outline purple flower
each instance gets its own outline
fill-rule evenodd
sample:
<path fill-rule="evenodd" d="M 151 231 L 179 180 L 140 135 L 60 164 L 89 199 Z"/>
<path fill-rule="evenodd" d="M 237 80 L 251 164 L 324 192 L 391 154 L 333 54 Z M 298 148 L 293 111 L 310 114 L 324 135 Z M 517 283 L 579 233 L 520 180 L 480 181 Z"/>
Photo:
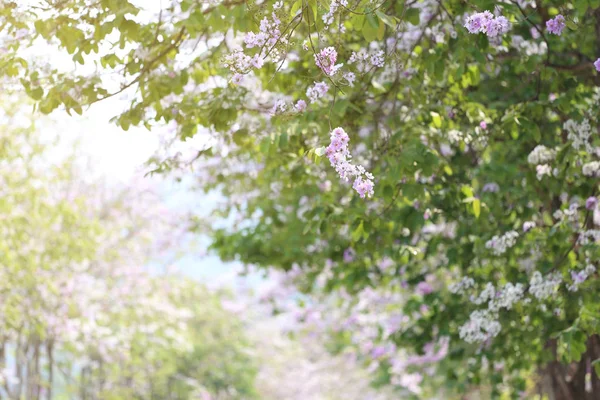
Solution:
<path fill-rule="evenodd" d="M 476 13 L 468 17 L 464 26 L 471 34 L 483 33 L 492 38 L 496 37 L 508 32 L 510 29 L 510 23 L 507 18 L 502 16 L 494 17 L 492 13 L 488 11 L 483 11 L 485 12 Z"/>
<path fill-rule="evenodd" d="M 303 100 L 298 100 L 294 107 L 298 112 L 303 112 L 305 109 L 306 111 L 307 106 L 306 102 Z"/>
<path fill-rule="evenodd" d="M 377 359 L 383 357 L 386 353 L 387 352 L 385 347 L 380 345 L 375 347 L 371 350 L 371 357 L 375 359 Z"/>
<path fill-rule="evenodd" d="M 431 212 L 428 208 L 424 213 L 423 217 L 425 220 L 429 220 L 431 216 Z"/>
<path fill-rule="evenodd" d="M 493 15 L 488 10 L 484 12 L 476 13 L 468 17 L 464 26 L 469 32 L 473 34 L 482 32 L 486 32 L 489 21 L 493 20 Z"/>
<path fill-rule="evenodd" d="M 350 247 L 345 250 L 344 251 L 343 256 L 343 260 L 345 263 L 349 263 L 353 261 L 355 256 L 355 251 Z"/>
<path fill-rule="evenodd" d="M 388 257 L 384 257 L 378 264 L 378 268 L 382 271 L 384 271 L 395 265 L 394 261 L 390 258 Z"/>
<path fill-rule="evenodd" d="M 241 74 L 237 73 L 233 75 L 232 79 L 232 83 L 236 85 L 239 85 L 242 81 L 244 76 Z"/>
<path fill-rule="evenodd" d="M 484 185 L 482 189 L 483 192 L 490 192 L 494 193 L 499 191 L 499 185 L 496 183 L 492 182 Z"/>
<path fill-rule="evenodd" d="M 587 274 L 583 271 L 575 272 L 577 271 L 571 271 L 571 277 L 575 285 L 578 285 L 584 282 L 587 278 Z"/>
<path fill-rule="evenodd" d="M 312 86 L 307 89 L 306 94 L 309 99 L 311 103 L 315 103 L 319 99 L 325 96 L 328 90 L 329 90 L 329 86 L 324 82 L 315 82 L 313 86 Z"/>
<path fill-rule="evenodd" d="M 374 192 L 374 184 L 372 180 L 367 178 L 366 180 L 359 176 L 354 181 L 353 187 L 360 196 L 361 198 L 365 198 L 365 196 L 371 197 Z"/>
<path fill-rule="evenodd" d="M 359 165 L 354 165 L 351 161 L 351 156 L 348 148 L 349 140 L 348 134 L 340 127 L 333 129 L 330 136 L 331 141 L 324 152 L 340 177 L 347 181 L 354 177 L 353 189 L 359 194 L 361 198 L 370 197 L 374 194 L 374 177 L 371 173 L 367 172 L 363 166 Z"/>
<path fill-rule="evenodd" d="M 566 26 L 564 17 L 560 14 L 553 19 L 547 21 L 546 23 L 546 27 L 549 33 L 551 33 L 559 36 L 561 35 L 563 30 Z"/>
<path fill-rule="evenodd" d="M 504 16 L 499 16 L 488 22 L 487 29 L 487 33 L 488 37 L 493 38 L 501 35 L 508 32 L 510 29 L 510 23 L 507 18 L 503 17 Z"/>
<path fill-rule="evenodd" d="M 337 58 L 337 53 L 334 47 L 327 47 L 319 52 L 319 53 L 314 55 L 316 64 L 325 74 L 329 76 L 334 75 L 337 71 L 342 65 L 335 65 Z"/>
<path fill-rule="evenodd" d="M 598 58 L 594 63 L 594 65 L 597 71 L 600 72 L 600 58 Z"/>
<path fill-rule="evenodd" d="M 422 296 L 429 294 L 433 292 L 433 289 L 430 284 L 424 281 L 423 281 L 418 284 L 417 283 L 416 290 L 417 294 L 424 295 Z"/>
<path fill-rule="evenodd" d="M 590 210 L 594 210 L 598 204 L 598 200 L 596 197 L 592 196 L 586 200 L 586 209 Z"/>

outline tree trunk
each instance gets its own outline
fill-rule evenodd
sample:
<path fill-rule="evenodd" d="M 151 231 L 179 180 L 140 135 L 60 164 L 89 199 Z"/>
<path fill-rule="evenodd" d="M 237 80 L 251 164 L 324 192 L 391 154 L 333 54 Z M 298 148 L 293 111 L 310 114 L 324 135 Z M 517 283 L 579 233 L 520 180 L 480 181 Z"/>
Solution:
<path fill-rule="evenodd" d="M 541 388 L 543 392 L 549 396 L 549 400 L 600 400 L 600 379 L 595 372 L 591 364 L 595 360 L 600 359 L 600 338 L 597 334 L 588 338 L 586 351 L 579 362 L 574 362 L 567 365 L 560 363 L 557 359 L 557 345 L 556 340 L 549 341 L 548 345 L 551 349 L 555 360 L 549 363 L 543 372 L 544 379 Z"/>

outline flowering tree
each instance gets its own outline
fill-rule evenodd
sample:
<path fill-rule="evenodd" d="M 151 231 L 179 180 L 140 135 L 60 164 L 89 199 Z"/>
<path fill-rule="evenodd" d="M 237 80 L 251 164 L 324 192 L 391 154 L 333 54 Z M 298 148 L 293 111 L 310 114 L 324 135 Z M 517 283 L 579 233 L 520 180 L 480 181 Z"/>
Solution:
<path fill-rule="evenodd" d="M 544 391 L 559 399 L 598 398 L 600 391 L 599 364 L 597 278 L 600 214 L 598 210 L 599 142 L 600 0 L 555 1 L 364 0 L 228 1 L 220 2 L 174 1 L 155 15 L 145 13 L 129 1 L 67 0 L 54 5 L 27 7 L 15 1 L 1 11 L 5 46 L 1 73 L 18 81 L 46 113 L 60 106 L 79 113 L 90 104 L 121 93 L 130 93 L 131 107 L 115 119 L 119 126 L 171 124 L 174 136 L 193 148 L 191 154 L 159 154 L 154 160 L 155 172 L 193 170 L 205 190 L 219 189 L 227 198 L 216 216 L 232 216 L 235 224 L 211 230 L 220 257 L 292 272 L 291 278 L 306 292 L 335 293 L 372 345 L 362 349 L 374 359 L 381 380 L 417 397 L 440 381 L 453 393 L 467 393 L 473 386 L 488 387 L 491 397 L 528 395 Z M 82 65 L 96 60 L 104 69 L 101 73 L 86 74 L 40 68 L 19 53 L 33 39 L 57 44 Z M 428 360 L 402 364 L 396 356 L 404 353 Z"/>

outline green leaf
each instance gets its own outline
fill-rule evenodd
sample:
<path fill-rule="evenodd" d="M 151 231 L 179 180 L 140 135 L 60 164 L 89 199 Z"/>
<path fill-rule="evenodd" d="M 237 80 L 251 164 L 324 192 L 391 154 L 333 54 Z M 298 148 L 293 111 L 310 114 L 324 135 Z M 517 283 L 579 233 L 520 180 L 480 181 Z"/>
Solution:
<path fill-rule="evenodd" d="M 473 190 L 470 186 L 464 185 L 463 185 L 461 189 L 461 192 L 467 197 L 474 197 Z"/>
<path fill-rule="evenodd" d="M 412 8 L 407 10 L 404 16 L 405 20 L 411 24 L 417 26 L 415 25 L 419 25 L 420 21 L 420 10 L 416 8 Z"/>
<path fill-rule="evenodd" d="M 433 126 L 436 128 L 441 128 L 442 126 L 442 121 L 441 117 L 438 113 L 434 112 L 430 112 L 432 119 Z"/>
<path fill-rule="evenodd" d="M 396 27 L 396 21 L 395 17 L 393 17 L 389 16 L 378 10 L 376 10 L 375 13 L 382 22 L 390 27 L 390 28 L 395 29 Z"/>
<path fill-rule="evenodd" d="M 352 232 L 352 240 L 355 242 L 359 240 L 363 235 L 364 231 L 364 221 L 361 221 L 357 228 Z"/>
<path fill-rule="evenodd" d="M 379 25 L 378 20 L 371 15 L 368 15 L 366 18 L 362 28 L 362 34 L 366 41 L 371 42 L 376 40 L 378 35 Z"/>
<path fill-rule="evenodd" d="M 280 148 L 284 148 L 287 146 L 288 140 L 288 136 L 286 132 L 284 132 L 280 135 L 279 140 L 279 146 Z"/>
<path fill-rule="evenodd" d="M 293 5 L 291 8 L 290 13 L 290 14 L 292 17 L 296 15 L 302 6 L 302 0 L 297 0 Z"/>
<path fill-rule="evenodd" d="M 481 203 L 479 199 L 474 199 L 472 203 L 473 207 L 473 212 L 476 218 L 479 218 L 481 209 Z"/>

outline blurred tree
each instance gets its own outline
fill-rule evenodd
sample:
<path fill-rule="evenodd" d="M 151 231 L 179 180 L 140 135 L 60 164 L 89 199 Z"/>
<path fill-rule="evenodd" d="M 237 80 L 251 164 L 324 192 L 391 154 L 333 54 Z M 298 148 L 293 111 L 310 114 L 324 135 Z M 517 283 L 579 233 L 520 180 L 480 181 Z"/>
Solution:
<path fill-rule="evenodd" d="M 250 344 L 243 325 L 220 305 L 222 294 L 209 291 L 196 282 L 178 275 L 153 275 L 144 268 L 152 261 L 161 260 L 161 255 L 175 252 L 184 232 L 181 217 L 161 206 L 159 197 L 148 188 L 125 187 L 121 190 L 85 179 L 86 172 L 76 168 L 75 158 L 67 157 L 55 165 L 50 162 L 48 156 L 49 145 L 44 143 L 18 98 L 5 97 L 0 118 L 0 180 L 1 184 L 0 297 L 0 397 L 10 399 L 80 398 L 85 399 L 187 399 L 191 398 L 248 399 L 255 397 L 254 381 L 258 368 L 249 353 Z"/>

